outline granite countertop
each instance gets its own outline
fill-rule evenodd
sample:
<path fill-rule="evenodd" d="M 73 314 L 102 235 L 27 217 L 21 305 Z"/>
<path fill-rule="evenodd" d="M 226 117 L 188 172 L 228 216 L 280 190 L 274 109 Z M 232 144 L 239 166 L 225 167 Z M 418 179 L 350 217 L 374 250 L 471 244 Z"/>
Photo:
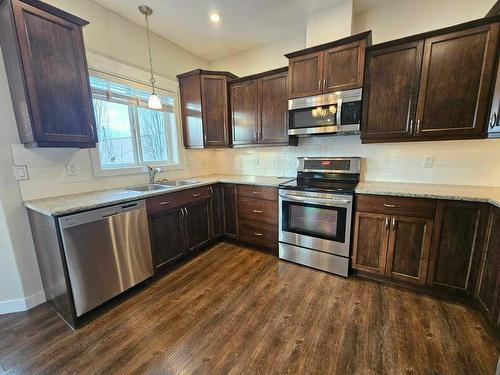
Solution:
<path fill-rule="evenodd" d="M 248 176 L 246 175 L 208 175 L 210 176 L 191 177 L 185 179 L 197 181 L 199 183 L 176 187 L 169 187 L 169 189 L 144 192 L 131 191 L 126 188 L 122 188 L 55 197 L 28 201 L 24 202 L 25 207 L 49 216 L 61 216 L 83 211 L 131 201 L 144 199 L 150 197 L 212 184 L 217 183 L 227 183 L 253 185 L 276 187 L 281 183 L 291 180 L 291 177 Z"/>
<path fill-rule="evenodd" d="M 359 183 L 356 189 L 356 193 L 361 194 L 388 195 L 408 197 L 413 197 L 454 200 L 473 201 L 490 203 L 500 208 L 500 187 L 455 185 L 437 184 L 409 183 L 365 181 Z"/>

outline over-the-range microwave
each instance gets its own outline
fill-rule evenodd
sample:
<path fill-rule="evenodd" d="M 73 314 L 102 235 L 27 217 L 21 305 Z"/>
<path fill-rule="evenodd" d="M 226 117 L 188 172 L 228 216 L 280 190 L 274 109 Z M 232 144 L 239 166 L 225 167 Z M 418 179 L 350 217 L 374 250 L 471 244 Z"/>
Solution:
<path fill-rule="evenodd" d="M 289 100 L 288 104 L 289 114 L 289 126 L 288 135 L 306 136 L 314 134 L 327 134 L 331 133 L 342 134 L 358 134 L 360 129 L 362 89 L 349 90 L 315 96 L 306 97 Z"/>

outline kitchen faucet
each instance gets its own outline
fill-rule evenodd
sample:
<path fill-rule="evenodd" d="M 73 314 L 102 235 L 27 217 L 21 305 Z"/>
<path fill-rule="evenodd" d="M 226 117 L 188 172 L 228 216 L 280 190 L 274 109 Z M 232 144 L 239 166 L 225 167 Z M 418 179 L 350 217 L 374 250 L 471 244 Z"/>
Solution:
<path fill-rule="evenodd" d="M 150 166 L 146 165 L 148 171 L 149 177 L 149 183 L 151 184 L 155 184 L 156 182 L 156 176 L 159 172 L 160 173 L 164 171 L 160 168 L 153 168 Z"/>

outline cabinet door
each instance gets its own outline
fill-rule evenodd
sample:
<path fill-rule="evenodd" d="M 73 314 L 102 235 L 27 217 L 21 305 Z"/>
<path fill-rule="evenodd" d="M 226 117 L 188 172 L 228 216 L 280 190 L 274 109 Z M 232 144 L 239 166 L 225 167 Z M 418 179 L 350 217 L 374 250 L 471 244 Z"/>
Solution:
<path fill-rule="evenodd" d="M 480 137 L 485 131 L 488 103 L 492 83 L 495 61 L 498 51 L 498 24 L 492 24 L 426 39 L 425 43 L 417 113 L 417 125 L 416 130 L 417 136 L 438 139 Z"/>
<path fill-rule="evenodd" d="M 223 220 L 224 234 L 228 237 L 235 238 L 237 239 L 239 235 L 238 226 L 238 213 L 237 194 L 237 190 L 235 185 L 222 184 L 223 200 Z"/>
<path fill-rule="evenodd" d="M 202 104 L 204 140 L 205 147 L 215 147 L 228 146 L 229 144 L 228 106 L 227 101 L 227 80 L 226 76 L 210 75 L 201 75 Z"/>
<path fill-rule="evenodd" d="M 386 275 L 390 277 L 406 281 L 423 285 L 426 281 L 429 256 L 433 225 L 433 220 L 421 218 L 400 216 L 391 216 L 390 231 L 386 271 Z"/>
<path fill-rule="evenodd" d="M 35 141 L 41 146 L 60 146 L 91 147 L 96 143 L 95 122 L 90 90 L 83 37 L 81 27 L 23 2 L 17 1 L 12 3 L 16 25 L 16 29 L 20 50 L 33 127 L 35 134 Z"/>
<path fill-rule="evenodd" d="M 210 228 L 211 214 L 210 199 L 203 199 L 203 200 L 190 204 L 184 208 L 184 216 L 187 249 L 188 253 L 194 252 L 196 250 L 206 244 L 211 240 L 211 226 Z"/>
<path fill-rule="evenodd" d="M 179 81 L 183 134 L 184 147 L 189 148 L 204 148 L 204 135 L 202 114 L 200 74 L 194 74 L 187 77 L 181 78 Z"/>
<path fill-rule="evenodd" d="M 418 93 L 423 45 L 423 41 L 417 41 L 383 49 L 367 52 L 365 78 L 363 92 L 363 105 L 361 129 L 361 137 L 364 142 L 369 141 L 399 140 L 412 137 Z"/>
<path fill-rule="evenodd" d="M 322 92 L 322 85 L 323 55 L 323 51 L 318 52 L 296 57 L 289 59 L 289 98 L 295 98 L 321 94 Z"/>
<path fill-rule="evenodd" d="M 478 203 L 439 200 L 437 205 L 428 276 L 428 283 L 431 287 L 443 290 L 448 293 L 467 295 L 473 295 L 475 290 L 479 265 L 487 222 L 489 206 Z"/>
<path fill-rule="evenodd" d="M 287 79 L 288 74 L 286 72 L 259 79 L 258 84 L 259 118 L 259 143 L 267 144 L 288 143 L 288 101 L 287 96 L 288 94 Z"/>
<path fill-rule="evenodd" d="M 383 275 L 385 271 L 388 241 L 389 235 L 389 216 L 381 214 L 362 212 L 356 212 L 355 219 L 355 226 L 353 250 L 353 268 L 358 270 L 376 274 Z"/>
<path fill-rule="evenodd" d="M 153 215 L 150 219 L 150 229 L 154 264 L 156 269 L 163 267 L 185 256 L 185 248 L 183 222 L 180 208 L 168 211 L 165 211 L 159 214 Z"/>
<path fill-rule="evenodd" d="M 366 40 L 359 41 L 336 47 L 324 51 L 323 81 L 323 93 L 353 89 L 362 87 L 363 83 Z"/>
<path fill-rule="evenodd" d="M 221 236 L 223 232 L 222 224 L 222 191 L 220 185 L 215 185 L 210 187 L 211 197 L 211 219 L 212 239 L 216 238 Z"/>
<path fill-rule="evenodd" d="M 489 220 L 487 232 L 487 238 L 481 264 L 481 268 L 477 292 L 477 298 L 481 308 L 491 322 L 498 324 L 498 315 L 500 307 L 499 293 L 500 291 L 500 208 L 492 208 Z M 496 316 L 497 322 L 493 322 Z"/>
<path fill-rule="evenodd" d="M 257 143 L 258 134 L 258 89 L 256 80 L 251 80 L 231 85 L 231 108 L 233 135 L 233 144 L 237 145 Z"/>

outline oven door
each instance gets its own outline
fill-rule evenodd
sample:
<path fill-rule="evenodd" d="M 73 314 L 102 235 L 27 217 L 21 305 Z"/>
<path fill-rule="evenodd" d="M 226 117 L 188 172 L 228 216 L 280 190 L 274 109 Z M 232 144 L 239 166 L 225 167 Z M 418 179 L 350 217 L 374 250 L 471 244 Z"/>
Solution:
<path fill-rule="evenodd" d="M 352 196 L 335 196 L 331 194 L 303 192 L 280 190 L 279 205 L 279 223 L 280 227 L 279 236 L 280 242 L 347 257 L 349 256 L 352 209 Z"/>

